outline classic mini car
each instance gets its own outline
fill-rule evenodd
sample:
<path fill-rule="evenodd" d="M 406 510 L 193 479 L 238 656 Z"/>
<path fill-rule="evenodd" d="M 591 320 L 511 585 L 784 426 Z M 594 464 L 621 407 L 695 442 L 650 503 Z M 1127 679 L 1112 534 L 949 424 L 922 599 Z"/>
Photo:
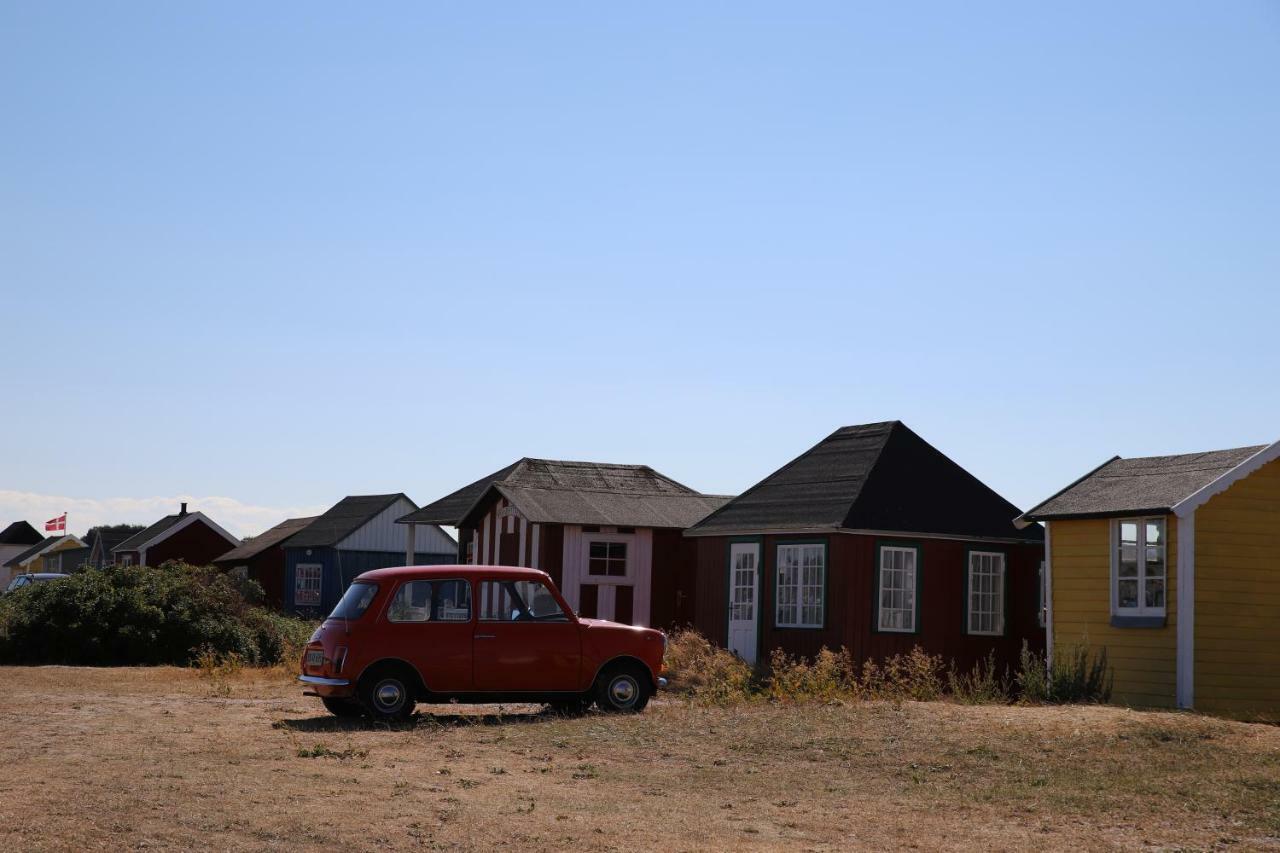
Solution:
<path fill-rule="evenodd" d="M 666 638 L 661 631 L 575 616 L 545 572 L 527 568 L 459 565 L 386 568 L 360 574 L 305 648 L 299 680 L 335 715 L 394 720 L 409 718 L 416 703 L 543 702 L 565 712 L 585 711 L 593 701 L 604 711 L 641 712 L 655 689 L 666 684 L 661 674 Z"/>

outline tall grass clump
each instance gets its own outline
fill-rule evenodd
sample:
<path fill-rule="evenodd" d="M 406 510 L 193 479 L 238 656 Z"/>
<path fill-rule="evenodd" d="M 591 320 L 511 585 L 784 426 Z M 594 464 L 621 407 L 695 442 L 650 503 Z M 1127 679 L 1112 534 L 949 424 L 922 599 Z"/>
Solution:
<path fill-rule="evenodd" d="M 1032 703 L 1105 703 L 1111 698 L 1114 676 L 1109 666 L 1105 646 L 1095 656 L 1091 655 L 1087 647 L 1080 645 L 1057 647 L 1052 661 L 1048 663 L 1044 655 L 1032 652 L 1024 641 L 1020 657 L 1020 666 L 1016 678 L 1021 700 Z"/>
<path fill-rule="evenodd" d="M 25 587 L 0 599 L 0 662 L 23 664 L 118 665 L 191 664 L 203 655 L 237 659 L 251 665 L 272 665 L 297 656 L 312 628 L 311 624 L 261 608 L 262 590 L 255 582 L 238 580 L 217 569 L 172 562 L 159 567 L 120 566 L 83 571 L 61 580 Z"/>
<path fill-rule="evenodd" d="M 996 663 L 995 652 L 991 651 L 986 658 L 979 660 L 969 672 L 960 672 L 952 665 L 947 673 L 948 692 L 954 700 L 963 704 L 1002 704 L 1010 702 L 1016 677 L 1005 668 L 1002 672 Z"/>
<path fill-rule="evenodd" d="M 740 658 L 725 649 L 715 646 L 699 633 L 692 630 L 679 630 L 669 634 L 664 663 L 669 681 L 668 688 L 671 692 L 686 696 L 699 704 L 728 705 L 748 699 L 752 691 L 752 669 Z"/>

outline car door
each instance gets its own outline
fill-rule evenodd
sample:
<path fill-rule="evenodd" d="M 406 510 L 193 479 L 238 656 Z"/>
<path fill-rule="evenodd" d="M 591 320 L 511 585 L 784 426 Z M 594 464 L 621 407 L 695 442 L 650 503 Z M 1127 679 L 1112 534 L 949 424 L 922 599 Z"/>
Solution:
<path fill-rule="evenodd" d="M 477 690 L 492 692 L 534 692 L 571 691 L 581 689 L 581 641 L 579 624 L 541 580 L 514 580 L 492 578 L 480 580 L 477 590 L 477 618 L 474 628 L 474 682 Z"/>
<path fill-rule="evenodd" d="M 387 645 L 384 656 L 402 658 L 416 667 L 428 690 L 440 693 L 464 692 L 472 689 L 472 637 L 474 624 L 471 586 L 468 580 L 458 578 L 434 579 L 403 580 L 387 604 L 383 621 Z"/>

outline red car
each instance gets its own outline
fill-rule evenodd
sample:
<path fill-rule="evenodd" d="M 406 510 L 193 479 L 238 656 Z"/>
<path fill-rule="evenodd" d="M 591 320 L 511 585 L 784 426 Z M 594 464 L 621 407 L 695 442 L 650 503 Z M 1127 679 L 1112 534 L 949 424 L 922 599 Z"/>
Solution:
<path fill-rule="evenodd" d="M 593 701 L 604 711 L 639 712 L 666 679 L 660 678 L 666 639 L 661 631 L 575 616 L 545 572 L 527 568 L 453 565 L 378 569 L 358 576 L 305 648 L 300 679 L 338 717 L 365 714 L 384 721 L 408 719 L 416 702 L 437 703 L 456 701 L 471 703 L 515 702 L 546 703 L 564 712 L 584 711 Z"/>

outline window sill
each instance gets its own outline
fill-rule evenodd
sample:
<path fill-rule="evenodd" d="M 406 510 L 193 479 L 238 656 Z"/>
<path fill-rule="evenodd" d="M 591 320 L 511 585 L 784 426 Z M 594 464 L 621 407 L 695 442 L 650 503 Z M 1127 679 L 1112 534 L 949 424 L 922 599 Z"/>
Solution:
<path fill-rule="evenodd" d="M 1142 616 L 1120 615 L 1112 614 L 1110 621 L 1111 627 L 1122 628 L 1162 628 L 1167 626 L 1167 617 L 1162 615 L 1158 616 Z"/>

